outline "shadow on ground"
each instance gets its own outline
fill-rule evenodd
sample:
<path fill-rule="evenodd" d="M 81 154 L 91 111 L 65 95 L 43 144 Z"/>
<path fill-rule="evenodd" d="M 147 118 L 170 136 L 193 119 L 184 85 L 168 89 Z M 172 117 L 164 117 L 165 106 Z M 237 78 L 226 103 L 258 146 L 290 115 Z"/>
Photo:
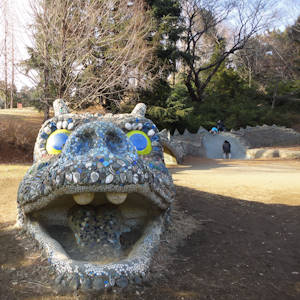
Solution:
<path fill-rule="evenodd" d="M 142 286 L 135 286 L 121 292 L 112 290 L 100 295 L 93 295 L 77 292 L 63 296 L 62 292 L 53 288 L 54 273 L 33 242 L 9 224 L 0 224 L 0 233 L 1 255 L 0 290 L 1 300 L 8 299 L 150 299 L 248 299 L 300 299 L 300 241 L 299 237 L 300 219 L 300 206 L 272 205 L 246 201 L 203 192 L 183 187 L 177 187 L 178 192 L 172 215 L 173 223 L 162 239 L 162 243 L 156 254 L 150 274 L 150 280 Z"/>
<path fill-rule="evenodd" d="M 234 166 L 234 164 L 229 163 L 235 160 L 223 159 L 208 159 L 200 157 L 187 156 L 182 164 L 167 165 L 168 169 L 169 169 L 171 174 L 178 172 L 189 170 L 206 170 L 230 167 Z"/>

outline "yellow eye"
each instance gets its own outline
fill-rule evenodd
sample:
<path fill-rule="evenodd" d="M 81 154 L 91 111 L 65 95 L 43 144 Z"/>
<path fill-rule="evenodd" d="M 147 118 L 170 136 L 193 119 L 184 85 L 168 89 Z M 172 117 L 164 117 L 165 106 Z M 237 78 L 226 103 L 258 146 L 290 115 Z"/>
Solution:
<path fill-rule="evenodd" d="M 137 151 L 137 153 L 141 155 L 145 155 L 149 154 L 152 150 L 151 142 L 148 136 L 142 131 L 135 130 L 127 133 L 127 136 L 135 147 Z"/>
<path fill-rule="evenodd" d="M 63 147 L 67 140 L 69 135 L 70 135 L 70 131 L 69 131 L 65 129 L 58 129 L 60 130 L 55 130 L 48 138 L 46 144 L 46 149 L 49 154 L 53 154 L 56 155 L 60 153 L 61 153 Z"/>

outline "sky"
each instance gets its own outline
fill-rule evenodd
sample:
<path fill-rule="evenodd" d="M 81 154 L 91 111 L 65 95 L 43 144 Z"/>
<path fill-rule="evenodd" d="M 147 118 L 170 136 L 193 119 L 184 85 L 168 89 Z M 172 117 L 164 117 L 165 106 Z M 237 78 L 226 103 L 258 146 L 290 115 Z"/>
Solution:
<path fill-rule="evenodd" d="M 28 28 L 29 24 L 32 23 L 32 19 L 30 15 L 30 9 L 29 0 L 0 0 L 0 68 L 0 80 L 4 80 L 4 36 L 5 30 L 3 12 L 5 1 L 7 2 L 8 30 L 9 34 L 7 39 L 8 49 L 8 53 L 11 53 L 12 43 L 12 36 L 13 36 L 14 50 L 15 63 L 16 65 L 28 57 L 27 49 L 26 46 L 31 44 L 31 41 Z M 15 83 L 19 91 L 22 86 L 33 86 L 32 82 L 18 71 L 19 67 L 15 71 Z M 8 78 L 12 77 L 11 76 L 11 66 L 12 55 L 8 55 L 8 62 L 9 66 L 8 71 Z M 13 35 L 11 33 L 13 31 Z"/>
<path fill-rule="evenodd" d="M 32 17 L 30 11 L 30 0 L 0 0 L 0 18 L 0 80 L 4 80 L 4 59 L 3 55 L 4 35 L 4 20 L 2 12 L 5 2 L 8 4 L 9 25 L 10 31 L 14 31 L 14 37 L 15 59 L 16 64 L 27 58 L 28 58 L 27 48 L 26 47 L 31 45 L 30 30 L 29 32 L 28 27 L 32 22 Z M 286 27 L 284 26 L 293 24 L 300 14 L 300 0 L 278 0 L 273 8 L 278 10 L 276 21 L 273 26 L 282 30 Z M 15 81 L 18 91 L 24 86 L 32 87 L 35 84 L 23 75 L 16 69 Z M 8 42 L 11 46 L 11 34 Z M 8 77 L 10 78 L 11 68 L 10 68 Z"/>
<path fill-rule="evenodd" d="M 278 11 L 278 19 L 276 23 L 275 24 L 276 27 L 282 30 L 287 26 L 285 25 L 292 25 L 300 14 L 300 0 L 278 0 L 277 2 L 277 6 L 275 7 Z"/>

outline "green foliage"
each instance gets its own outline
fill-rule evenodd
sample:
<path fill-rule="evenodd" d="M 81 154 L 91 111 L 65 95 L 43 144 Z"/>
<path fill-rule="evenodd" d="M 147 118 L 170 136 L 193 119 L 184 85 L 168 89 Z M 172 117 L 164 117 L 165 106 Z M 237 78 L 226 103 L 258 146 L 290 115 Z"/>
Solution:
<path fill-rule="evenodd" d="M 270 125 L 274 124 L 286 126 L 290 126 L 292 121 L 290 115 L 292 110 L 291 105 L 295 106 L 300 104 L 293 102 L 291 103 L 286 101 L 272 111 L 268 96 L 258 92 L 255 88 L 249 88 L 247 83 L 232 69 L 222 68 L 216 75 L 209 86 L 203 102 L 199 103 L 192 102 L 184 84 L 178 82 L 173 89 L 164 81 L 160 80 L 155 83 L 153 90 L 141 91 L 140 100 L 148 105 L 147 116 L 153 120 L 158 125 L 159 129 L 167 128 L 172 132 L 176 128 L 182 133 L 186 128 L 191 132 L 196 132 L 201 125 L 208 130 L 215 125 L 218 120 L 223 120 L 227 129 L 238 129 L 241 127 L 261 125 L 266 124 Z M 134 107 L 132 106 L 126 110 L 129 111 Z M 296 89 L 296 84 L 292 86 Z"/>
<path fill-rule="evenodd" d="M 17 93 L 16 98 L 16 102 L 21 103 L 22 103 L 23 107 L 27 107 L 32 106 L 36 108 L 40 111 L 43 109 L 43 105 L 41 101 L 40 100 L 41 96 L 41 92 L 37 91 L 39 90 L 35 88 L 28 88 L 24 87 Z"/>
<path fill-rule="evenodd" d="M 184 129 L 187 124 L 188 124 L 187 120 L 189 116 L 193 111 L 193 107 L 191 102 L 187 91 L 185 85 L 178 83 L 173 89 L 169 86 L 168 82 L 162 79 L 158 79 L 153 86 L 153 89 L 149 90 L 144 90 L 140 91 L 139 101 L 144 103 L 148 106 L 147 113 L 147 117 L 151 119 L 155 122 L 159 129 L 163 129 L 166 128 L 172 131 L 176 128 L 180 128 Z M 121 106 L 121 112 L 129 112 L 133 109 L 134 105 L 126 103 Z"/>
<path fill-rule="evenodd" d="M 180 4 L 178 0 L 147 0 L 148 6 L 149 5 L 151 14 L 155 23 L 153 35 L 152 39 L 157 42 L 156 55 L 155 60 L 159 60 L 161 62 L 155 70 L 156 74 L 157 73 L 162 71 L 161 65 L 165 65 L 164 66 L 163 72 L 166 79 L 170 72 L 176 72 L 176 60 L 179 56 L 179 51 L 176 45 L 176 43 L 179 39 L 182 29 L 179 25 L 179 21 L 181 12 Z"/>
<path fill-rule="evenodd" d="M 205 99 L 199 107 L 200 111 L 200 116 L 198 119 L 202 122 L 202 126 L 206 127 L 207 129 L 216 123 L 219 119 L 223 120 L 227 129 L 239 129 L 240 127 L 253 126 L 265 124 L 271 125 L 275 123 L 279 125 L 288 125 L 288 119 L 277 110 L 273 111 L 266 95 L 260 93 L 254 88 L 249 88 L 246 82 L 232 69 L 225 69 L 222 71 L 217 73 L 213 80 L 209 85 Z"/>
<path fill-rule="evenodd" d="M 181 84 L 177 84 L 170 92 L 168 97 L 165 103 L 165 107 L 153 106 L 150 107 L 148 112 L 149 116 L 156 120 L 156 122 L 159 122 L 159 126 L 165 128 L 172 130 L 176 128 L 184 126 L 189 115 L 189 114 L 193 112 L 193 108 L 190 101 L 189 102 L 189 97 L 185 86 Z"/>

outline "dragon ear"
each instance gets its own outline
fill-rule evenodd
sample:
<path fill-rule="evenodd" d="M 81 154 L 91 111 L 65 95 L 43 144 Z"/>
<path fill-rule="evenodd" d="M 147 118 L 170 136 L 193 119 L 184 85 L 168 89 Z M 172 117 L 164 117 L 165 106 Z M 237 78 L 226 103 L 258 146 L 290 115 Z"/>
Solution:
<path fill-rule="evenodd" d="M 147 106 L 143 103 L 138 103 L 132 111 L 131 114 L 134 115 L 141 117 L 144 117 L 146 112 Z"/>
<path fill-rule="evenodd" d="M 56 99 L 53 103 L 53 107 L 55 116 L 61 115 L 64 114 L 68 114 L 70 112 L 69 109 L 63 99 Z"/>

